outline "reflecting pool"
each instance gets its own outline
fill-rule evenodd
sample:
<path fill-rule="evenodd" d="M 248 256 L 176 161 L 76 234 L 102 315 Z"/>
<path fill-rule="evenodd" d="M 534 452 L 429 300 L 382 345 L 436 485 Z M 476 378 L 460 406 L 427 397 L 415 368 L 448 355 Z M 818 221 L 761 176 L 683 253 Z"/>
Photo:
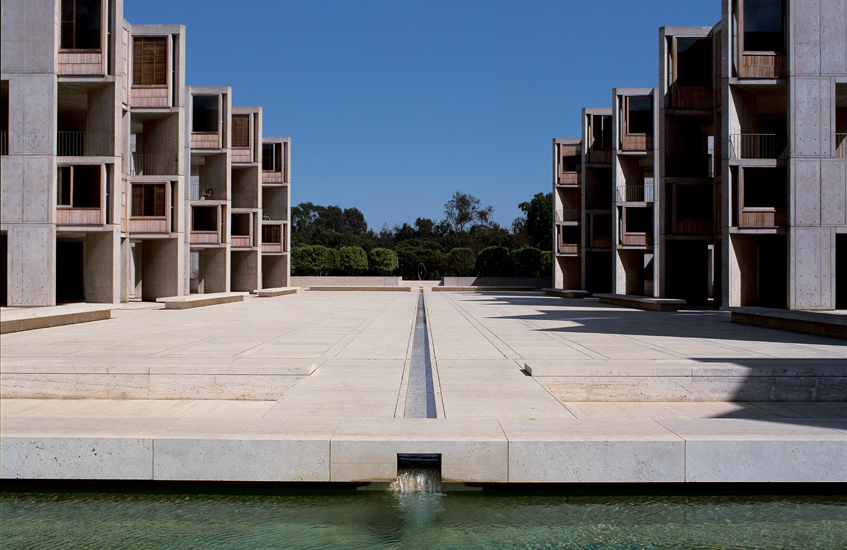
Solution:
<path fill-rule="evenodd" d="M 364 549 L 679 549 L 783 549 L 847 549 L 847 496 L 569 496 L 552 492 L 530 494 L 507 491 L 451 492 L 439 494 L 408 494 L 384 491 L 298 489 L 293 491 L 276 489 L 244 490 L 181 488 L 136 489 L 115 484 L 107 493 L 84 488 L 0 487 L 0 538 L 3 548 L 270 548 L 303 549 L 343 548 Z"/>

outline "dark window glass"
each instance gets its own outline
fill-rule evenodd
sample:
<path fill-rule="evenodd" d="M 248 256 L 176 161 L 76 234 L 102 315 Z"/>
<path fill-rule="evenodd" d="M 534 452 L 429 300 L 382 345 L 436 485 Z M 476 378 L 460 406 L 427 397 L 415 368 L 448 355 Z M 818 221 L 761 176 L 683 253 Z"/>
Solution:
<path fill-rule="evenodd" d="M 218 132 L 218 96 L 199 96 L 193 96 L 192 121 L 192 132 Z"/>
<path fill-rule="evenodd" d="M 217 209 L 208 207 L 194 207 L 192 211 L 192 230 L 197 231 L 217 231 Z"/>
<path fill-rule="evenodd" d="M 627 99 L 629 104 L 628 121 L 628 134 L 649 134 L 653 133 L 653 121 L 652 98 L 648 97 L 631 97 Z"/>
<path fill-rule="evenodd" d="M 274 171 L 274 144 L 263 144 L 262 151 L 263 155 L 262 157 L 263 167 L 263 171 Z"/>
<path fill-rule="evenodd" d="M 250 228 L 250 216 L 245 214 L 233 214 L 231 217 L 231 235 L 236 236 L 249 236 Z"/>
<path fill-rule="evenodd" d="M 652 233 L 653 228 L 652 217 L 652 209 L 646 208 L 628 208 L 626 211 L 626 233 Z"/>
<path fill-rule="evenodd" d="M 58 167 L 58 181 L 57 200 L 57 204 L 63 206 L 71 206 L 71 167 Z"/>
<path fill-rule="evenodd" d="M 743 0 L 744 51 L 784 51 L 784 5 L 783 0 Z"/>
<path fill-rule="evenodd" d="M 612 238 L 612 218 L 608 215 L 595 215 L 593 221 L 593 236 L 596 238 Z"/>
<path fill-rule="evenodd" d="M 80 49 L 99 50 L 101 46 L 101 35 L 102 21 L 101 0 L 62 0 L 61 13 L 61 35 L 60 40 L 62 49 Z"/>
<path fill-rule="evenodd" d="M 685 87 L 700 87 L 711 88 L 712 84 L 711 78 L 712 68 L 712 45 L 710 39 L 677 39 L 677 85 Z"/>
<path fill-rule="evenodd" d="M 785 208 L 786 202 L 786 172 L 784 168 L 758 168 L 754 169 L 749 168 L 744 170 L 744 207 L 757 208 Z"/>
<path fill-rule="evenodd" d="M 73 179 L 72 206 L 75 208 L 100 208 L 101 167 L 100 166 L 73 166 Z"/>
<path fill-rule="evenodd" d="M 677 196 L 677 219 L 711 219 L 712 215 L 712 204 L 713 196 L 711 186 L 679 186 L 676 188 Z"/>
<path fill-rule="evenodd" d="M 281 244 L 281 237 L 280 226 L 274 225 L 267 225 L 263 226 L 262 235 L 262 242 L 270 244 Z"/>

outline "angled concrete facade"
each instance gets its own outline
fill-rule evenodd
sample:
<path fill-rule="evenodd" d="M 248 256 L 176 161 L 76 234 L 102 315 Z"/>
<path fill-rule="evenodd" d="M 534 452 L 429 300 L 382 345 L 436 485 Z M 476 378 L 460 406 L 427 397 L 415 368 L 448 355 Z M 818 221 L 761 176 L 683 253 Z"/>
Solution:
<path fill-rule="evenodd" d="M 722 0 L 722 21 L 713 27 L 662 27 L 659 32 L 659 87 L 651 89 L 617 89 L 613 91 L 612 226 L 614 253 L 611 265 L 612 293 L 682 299 L 690 303 L 732 307 L 759 306 L 797 310 L 847 309 L 847 9 L 842 2 L 787 0 L 752 2 Z M 583 250 L 581 278 L 563 276 L 561 261 L 554 268 L 557 288 L 592 290 L 607 287 L 607 275 L 587 268 L 589 255 Z M 583 247 L 593 241 L 587 209 L 580 221 Z M 596 138 L 583 110 L 583 145 Z M 590 196 L 597 180 L 583 174 L 583 195 Z"/>
<path fill-rule="evenodd" d="M 185 80 L 185 27 L 178 25 L 133 25 L 123 19 L 122 0 L 3 0 L 0 151 L 2 203 L 0 215 L 0 304 L 19 307 L 48 306 L 66 302 L 118 303 L 133 300 L 151 300 L 197 292 L 253 291 L 262 288 L 261 238 L 262 142 L 261 108 L 232 108 L 232 89 L 187 87 Z M 289 262 L 277 262 L 275 281 L 287 282 Z M 237 125 L 239 144 L 231 145 L 233 124 Z M 233 223 L 238 227 L 233 244 Z"/>

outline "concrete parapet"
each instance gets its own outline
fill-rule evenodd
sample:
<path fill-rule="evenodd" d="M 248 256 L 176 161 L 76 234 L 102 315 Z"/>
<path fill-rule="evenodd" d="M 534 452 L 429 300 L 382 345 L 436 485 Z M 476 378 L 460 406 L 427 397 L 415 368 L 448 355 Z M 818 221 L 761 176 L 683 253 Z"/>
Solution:
<path fill-rule="evenodd" d="M 299 287 L 283 287 L 279 288 L 260 289 L 255 292 L 258 297 L 275 297 L 285 295 L 295 294 L 300 291 Z"/>
<path fill-rule="evenodd" d="M 402 277 L 356 276 L 292 276 L 290 279 L 290 286 L 303 288 L 312 287 L 366 287 L 379 286 L 396 287 L 401 285 Z"/>
<path fill-rule="evenodd" d="M 0 334 L 4 334 L 29 330 L 81 323 L 100 320 L 110 319 L 113 306 L 82 304 L 26 309 L 4 309 L 0 321 Z"/>
<path fill-rule="evenodd" d="M 686 304 L 685 300 L 676 299 L 658 298 L 642 296 L 615 294 L 595 294 L 601 303 L 622 306 L 651 311 L 672 312 L 678 311 L 678 307 Z"/>
<path fill-rule="evenodd" d="M 537 289 L 552 287 L 552 278 L 538 278 L 502 277 L 444 277 L 442 280 L 442 286 L 449 287 L 531 287 Z"/>
<path fill-rule="evenodd" d="M 307 289 L 311 291 L 386 291 L 409 292 L 413 290 L 411 286 L 398 286 L 394 287 L 390 286 L 314 286 Z"/>
<path fill-rule="evenodd" d="M 770 328 L 774 328 L 796 332 L 847 339 L 847 315 L 832 313 L 813 312 L 809 311 L 784 310 L 756 307 L 740 307 L 738 308 L 729 308 L 732 322 Z"/>
<path fill-rule="evenodd" d="M 158 298 L 156 301 L 160 303 L 164 303 L 166 309 L 187 309 L 243 301 L 245 296 L 249 294 L 245 292 L 231 292 L 229 293 L 196 294 L 181 296 Z"/>
<path fill-rule="evenodd" d="M 452 291 L 475 292 L 532 292 L 538 289 L 534 287 L 530 286 L 502 286 L 504 287 L 496 286 L 443 286 L 445 287 L 437 286 L 431 288 L 432 291 Z"/>

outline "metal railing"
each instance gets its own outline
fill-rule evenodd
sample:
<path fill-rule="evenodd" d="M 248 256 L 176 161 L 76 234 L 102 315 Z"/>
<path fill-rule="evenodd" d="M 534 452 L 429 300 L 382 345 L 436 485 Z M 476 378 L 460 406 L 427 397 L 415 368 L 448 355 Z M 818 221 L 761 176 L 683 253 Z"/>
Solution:
<path fill-rule="evenodd" d="M 113 137 L 110 133 L 100 132 L 70 131 L 57 131 L 57 156 L 110 156 L 115 153 L 110 149 L 113 149 Z"/>
<path fill-rule="evenodd" d="M 575 209 L 558 209 L 555 213 L 555 218 L 557 222 L 579 222 L 579 210 Z"/>
<path fill-rule="evenodd" d="M 130 176 L 161 175 L 176 175 L 178 172 L 177 157 L 173 155 L 157 154 L 139 154 L 133 153 L 131 158 L 130 171 Z"/>
<path fill-rule="evenodd" d="M 2 131 L 0 134 L 0 155 L 4 156 L 9 154 L 8 132 Z"/>
<path fill-rule="evenodd" d="M 252 194 L 248 194 L 238 193 L 240 194 L 233 193 L 231 203 L 232 208 L 258 208 L 258 199 L 257 195 Z"/>
<path fill-rule="evenodd" d="M 648 186 L 619 186 L 617 189 L 618 202 L 654 202 L 654 189 L 652 185 Z"/>
<path fill-rule="evenodd" d="M 847 159 L 847 133 L 843 133 L 839 134 L 836 134 L 836 158 L 841 159 Z"/>
<path fill-rule="evenodd" d="M 787 157 L 787 145 L 785 136 L 775 134 L 732 134 L 730 137 L 730 158 L 739 159 L 783 159 Z"/>

